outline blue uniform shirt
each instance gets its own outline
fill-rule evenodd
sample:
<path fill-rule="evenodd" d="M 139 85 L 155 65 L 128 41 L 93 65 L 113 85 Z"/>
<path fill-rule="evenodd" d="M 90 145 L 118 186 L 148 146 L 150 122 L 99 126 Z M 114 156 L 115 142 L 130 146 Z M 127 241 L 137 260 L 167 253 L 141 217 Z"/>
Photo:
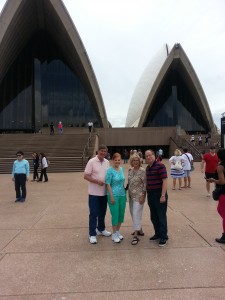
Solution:
<path fill-rule="evenodd" d="M 13 178 L 15 174 L 26 174 L 26 177 L 29 177 L 30 167 L 28 161 L 25 159 L 20 160 L 22 161 L 16 160 L 14 162 L 12 172 L 12 176 Z"/>

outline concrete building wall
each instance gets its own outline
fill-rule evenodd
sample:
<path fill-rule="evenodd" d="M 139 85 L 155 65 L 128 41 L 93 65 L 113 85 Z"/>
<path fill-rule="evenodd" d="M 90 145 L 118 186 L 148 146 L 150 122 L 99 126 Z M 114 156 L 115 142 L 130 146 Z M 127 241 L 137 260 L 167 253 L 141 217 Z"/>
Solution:
<path fill-rule="evenodd" d="M 148 128 L 99 128 L 95 129 L 99 136 L 99 144 L 105 144 L 108 146 L 142 146 L 150 145 L 148 146 L 161 145 L 170 145 L 170 137 L 175 138 L 176 134 L 176 127 L 159 128 L 155 128 L 152 127 Z"/>

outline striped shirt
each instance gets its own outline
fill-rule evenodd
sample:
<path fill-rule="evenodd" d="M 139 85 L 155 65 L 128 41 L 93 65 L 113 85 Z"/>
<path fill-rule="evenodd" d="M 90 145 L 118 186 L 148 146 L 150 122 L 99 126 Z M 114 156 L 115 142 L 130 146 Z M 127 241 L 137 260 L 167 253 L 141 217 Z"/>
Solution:
<path fill-rule="evenodd" d="M 167 171 L 165 165 L 156 161 L 155 161 L 152 166 L 147 166 L 146 169 L 146 179 L 147 183 L 146 188 L 147 191 L 158 191 L 162 189 L 163 179 L 166 179 L 167 177 Z"/>

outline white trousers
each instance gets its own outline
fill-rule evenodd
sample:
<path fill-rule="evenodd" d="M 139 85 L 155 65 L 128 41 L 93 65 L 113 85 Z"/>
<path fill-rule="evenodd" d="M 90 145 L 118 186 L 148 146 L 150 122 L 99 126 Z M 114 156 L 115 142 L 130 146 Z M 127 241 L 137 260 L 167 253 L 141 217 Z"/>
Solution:
<path fill-rule="evenodd" d="M 133 226 L 134 230 L 137 231 L 141 230 L 142 213 L 143 211 L 144 204 L 140 204 L 139 201 L 135 201 L 134 199 L 129 199 L 129 203 L 131 218 L 132 216 Z"/>

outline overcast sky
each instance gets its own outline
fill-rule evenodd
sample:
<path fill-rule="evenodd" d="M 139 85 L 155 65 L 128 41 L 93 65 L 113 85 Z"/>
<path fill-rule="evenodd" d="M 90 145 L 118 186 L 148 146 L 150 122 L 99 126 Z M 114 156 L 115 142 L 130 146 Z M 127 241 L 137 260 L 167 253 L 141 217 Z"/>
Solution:
<path fill-rule="evenodd" d="M 136 86 L 146 66 L 162 47 L 167 43 L 171 49 L 175 43 L 180 43 L 192 64 L 202 85 L 215 121 L 218 126 L 221 113 L 225 112 L 225 0 L 219 0 L 101 0 L 63 0 L 78 31 L 86 49 L 94 70 L 100 87 L 108 118 L 114 127 L 124 126 L 129 105 Z M 6 0 L 0 0 L 0 10 L 3 6 Z"/>

